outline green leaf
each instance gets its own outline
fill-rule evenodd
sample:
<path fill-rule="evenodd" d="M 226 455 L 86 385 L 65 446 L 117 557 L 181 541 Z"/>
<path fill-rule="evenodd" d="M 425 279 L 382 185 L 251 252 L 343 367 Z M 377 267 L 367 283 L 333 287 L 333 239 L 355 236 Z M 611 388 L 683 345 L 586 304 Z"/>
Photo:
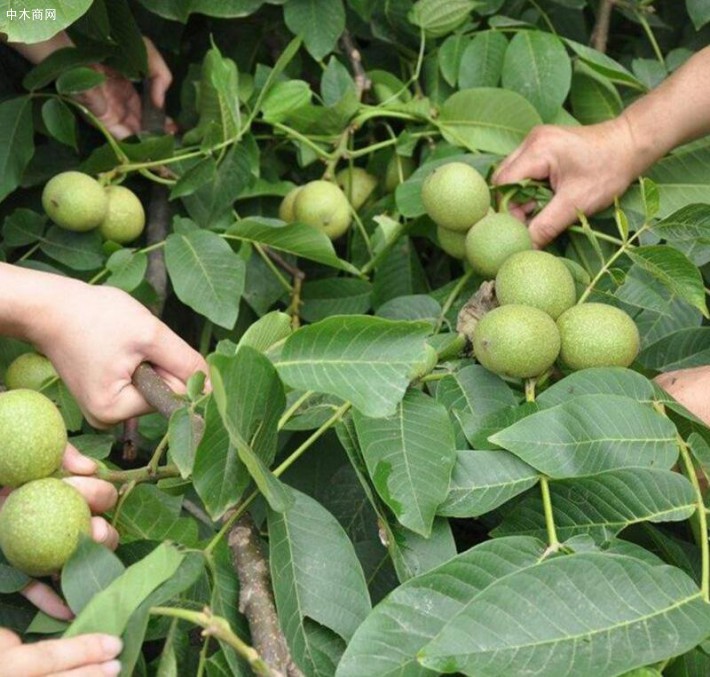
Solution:
<path fill-rule="evenodd" d="M 354 412 L 354 420 L 359 443 L 372 481 L 381 498 L 393 512 L 402 525 L 425 537 L 429 536 L 437 508 L 447 496 L 451 472 L 456 458 L 453 432 L 446 409 L 428 396 L 416 390 L 409 390 L 398 407 L 395 415 L 387 418 L 370 418 Z"/>
<path fill-rule="evenodd" d="M 153 12 L 165 18 L 186 22 L 192 13 L 204 14 L 208 16 L 227 18 L 237 18 L 251 15 L 264 4 L 264 0 L 182 0 L 176 4 L 173 0 L 140 0 L 141 4 Z"/>
<path fill-rule="evenodd" d="M 505 451 L 463 450 L 457 452 L 457 459 L 453 471 L 448 496 L 437 511 L 439 515 L 458 518 L 477 517 L 493 510 L 536 484 L 539 478 L 537 471 L 511 454 Z"/>
<path fill-rule="evenodd" d="M 198 87 L 198 104 L 199 120 L 197 126 L 186 134 L 184 138 L 185 143 L 201 142 L 205 145 L 213 145 L 235 137 L 240 127 L 238 80 L 238 71 L 234 61 L 223 56 L 215 45 L 206 52 L 202 65 L 201 77 Z"/>
<path fill-rule="evenodd" d="M 311 102 L 312 92 L 308 83 L 301 80 L 290 80 L 282 82 L 277 82 L 263 99 L 262 106 L 262 114 L 265 121 L 272 122 L 282 122 L 287 119 L 291 112 Z"/>
<path fill-rule="evenodd" d="M 459 71 L 462 58 L 465 51 L 471 40 L 469 37 L 459 32 L 448 37 L 442 44 L 438 52 L 438 67 L 445 81 L 451 86 L 455 86 L 459 76 Z"/>
<path fill-rule="evenodd" d="M 186 556 L 173 545 L 163 542 L 143 559 L 132 565 L 122 574 L 116 578 L 101 592 L 95 595 L 71 624 L 64 636 L 71 637 L 92 632 L 102 632 L 115 635 L 121 635 L 126 627 L 132 614 L 153 591 L 173 576 Z"/>
<path fill-rule="evenodd" d="M 659 371 L 666 371 L 707 365 L 710 358 L 710 327 L 692 327 L 673 332 L 645 348 L 639 356 L 639 362 L 648 368 Z"/>
<path fill-rule="evenodd" d="M 447 99 L 442 106 L 438 120 L 439 127 L 445 139 L 451 144 L 464 147 L 474 151 L 483 151 L 504 155 L 513 151 L 523 140 L 532 127 L 542 123 L 542 119 L 531 103 L 518 93 L 503 89 L 482 87 L 471 89 L 461 90 Z"/>
<path fill-rule="evenodd" d="M 292 333 L 291 317 L 285 313 L 278 311 L 273 311 L 261 317 L 248 328 L 242 336 L 238 345 L 240 347 L 249 346 L 261 352 L 265 353 L 275 344 L 280 342 L 288 337 Z"/>
<path fill-rule="evenodd" d="M 234 201 L 239 197 L 242 192 L 252 184 L 254 178 L 251 172 L 249 153 L 245 150 L 244 145 L 234 144 L 226 154 L 217 167 L 216 174 L 212 180 L 182 196 L 182 201 L 191 217 L 203 228 L 210 229 L 217 223 L 223 220 L 231 222 Z M 183 184 L 182 189 L 189 187 Z"/>
<path fill-rule="evenodd" d="M 324 103 L 327 107 L 334 106 L 345 97 L 354 94 L 357 96 L 357 89 L 354 81 L 347 68 L 333 55 L 329 60 L 324 72 L 321 81 L 321 94 Z"/>
<path fill-rule="evenodd" d="M 44 103 L 41 110 L 43 122 L 52 136 L 60 142 L 75 149 L 77 148 L 76 122 L 74 115 L 67 105 L 58 99 L 52 98 Z"/>
<path fill-rule="evenodd" d="M 366 314 L 371 307 L 371 284 L 365 280 L 350 278 L 327 278 L 308 282 L 303 285 L 301 297 L 302 303 L 300 314 L 301 318 L 308 322 L 315 322 L 333 315 L 358 314 Z"/>
<path fill-rule="evenodd" d="M 190 546 L 194 546 L 198 540 L 197 523 L 189 518 L 181 517 L 182 498 L 178 496 L 170 496 L 153 485 L 147 484 L 140 484 L 131 491 L 123 503 L 117 519 L 116 526 L 125 542 L 144 539 L 157 541 L 170 540 Z"/>
<path fill-rule="evenodd" d="M 622 101 L 617 91 L 612 84 L 598 76 L 582 71 L 578 71 L 573 75 L 570 95 L 572 110 L 576 119 L 583 124 L 594 124 L 615 118 L 622 110 Z"/>
<path fill-rule="evenodd" d="M 5 219 L 2 228 L 2 235 L 4 243 L 7 247 L 20 247 L 33 244 L 39 240 L 43 232 L 47 220 L 45 215 L 41 214 L 29 209 L 23 208 L 17 208 L 8 215 Z"/>
<path fill-rule="evenodd" d="M 111 273 L 106 282 L 107 285 L 117 287 L 127 292 L 131 292 L 139 286 L 143 280 L 148 266 L 148 258 L 146 254 L 140 251 L 135 251 L 124 248 L 113 253 L 106 262 L 106 267 Z"/>
<path fill-rule="evenodd" d="M 377 606 L 358 629 L 348 646 L 336 672 L 336 677 L 360 677 L 364 675 L 420 677 L 432 677 L 438 673 L 423 667 L 416 658 L 420 651 L 430 640 L 434 639 L 451 618 L 457 616 L 471 600 L 496 581 L 533 566 L 540 561 L 545 549 L 543 542 L 528 537 L 511 537 L 487 541 L 459 555 L 431 571 L 410 580 L 397 588 Z M 521 614 L 519 609 L 511 618 L 517 618 Z M 468 646 L 470 640 L 464 640 L 461 646 Z M 499 675 L 512 674 L 504 669 Z"/>
<path fill-rule="evenodd" d="M 454 373 L 444 376 L 439 382 L 436 392 L 436 399 L 443 404 L 449 412 L 459 411 L 465 415 L 461 420 L 467 421 L 470 427 L 475 426 L 492 413 L 515 406 L 518 402 L 517 398 L 506 382 L 480 365 L 472 364 Z"/>
<path fill-rule="evenodd" d="M 677 296 L 699 310 L 706 317 L 710 316 L 706 305 L 703 279 L 697 267 L 681 252 L 671 247 L 663 245 L 649 245 L 636 248 L 628 251 L 629 258 L 665 285 L 672 295 Z"/>
<path fill-rule="evenodd" d="M 686 0 L 686 6 L 688 14 L 692 21 L 696 31 L 698 31 L 710 21 L 710 4 L 705 0 Z"/>
<path fill-rule="evenodd" d="M 184 234 L 173 233 L 166 239 L 165 252 L 166 267 L 178 298 L 184 303 L 220 326 L 231 329 L 236 321 L 239 309 L 239 302 L 244 289 L 245 277 L 245 265 L 243 260 L 235 254 L 227 243 L 215 233 L 203 230 L 194 230 Z"/>
<path fill-rule="evenodd" d="M 395 322 L 368 316 L 336 316 L 300 329 L 292 334 L 286 342 L 276 366 L 283 380 L 291 387 L 331 394 L 350 402 L 364 414 L 373 417 L 393 415 L 409 384 L 409 376 L 414 365 L 424 357 L 424 340 L 431 330 L 429 324 L 417 322 Z"/>
<path fill-rule="evenodd" d="M 462 24 L 471 13 L 473 9 L 478 3 L 473 0 L 417 0 L 408 14 L 409 21 L 423 30 L 428 37 L 440 37 L 452 32 Z"/>
<path fill-rule="evenodd" d="M 296 663 L 305 670 L 314 662 L 312 640 L 304 627 L 305 620 L 310 619 L 331 630 L 344 639 L 349 640 L 370 611 L 371 606 L 365 578 L 352 544 L 344 530 L 333 516 L 315 500 L 291 488 L 293 503 L 285 512 L 268 511 L 269 541 L 269 558 L 275 598 L 281 623 Z"/>
<path fill-rule="evenodd" d="M 92 4 L 92 0 L 0 0 L 0 32 L 5 33 L 8 41 L 30 43 L 41 42 L 50 38 L 69 26 L 86 12 Z M 23 9 L 27 14 L 23 15 Z"/>
<path fill-rule="evenodd" d="M 59 93 L 65 95 L 70 95 L 80 93 L 93 88 L 105 82 L 106 76 L 99 72 L 87 67 L 77 67 L 61 74 L 56 81 L 56 88 Z"/>
<path fill-rule="evenodd" d="M 214 181 L 217 173 L 217 165 L 214 159 L 210 156 L 202 159 L 193 165 L 182 174 L 171 189 L 170 194 L 170 200 L 189 195 L 195 192 L 206 184 Z"/>
<path fill-rule="evenodd" d="M 44 254 L 75 271 L 93 271 L 103 266 L 104 256 L 101 247 L 102 240 L 98 230 L 87 232 L 74 232 L 63 229 L 57 226 L 51 226 L 41 241 L 40 249 Z"/>
<path fill-rule="evenodd" d="M 619 367 L 594 367 L 575 372 L 555 383 L 537 396 L 536 400 L 537 404 L 544 408 L 551 407 L 565 403 L 572 397 L 576 397 L 584 395 L 603 394 L 625 396 L 633 399 L 640 403 L 651 404 L 654 400 L 655 391 L 653 383 L 641 374 L 632 370 Z"/>
<path fill-rule="evenodd" d="M 652 225 L 651 229 L 656 235 L 665 240 L 681 251 L 698 267 L 710 262 L 710 204 L 690 204 L 685 206 Z"/>
<path fill-rule="evenodd" d="M 504 88 L 517 92 L 533 104 L 544 121 L 550 121 L 567 97 L 570 88 L 572 71 L 569 58 L 561 40 L 553 34 L 537 30 L 521 30 L 513 37 L 506 51 L 502 73 L 502 83 Z"/>
<path fill-rule="evenodd" d="M 680 147 L 653 165 L 644 175 L 656 184 L 660 198 L 660 206 L 657 216 L 663 218 L 691 203 L 701 203 L 706 201 L 708 188 L 710 184 L 710 145 L 705 141 Z M 624 196 L 621 204 L 624 209 L 643 212 L 644 208 L 638 186 L 633 186 Z"/>
<path fill-rule="evenodd" d="M 467 46 L 462 56 L 458 74 L 458 84 L 460 89 L 465 89 L 481 87 L 496 87 L 500 82 L 505 55 L 508 45 L 508 40 L 502 32 L 489 30 L 477 33 Z"/>
<path fill-rule="evenodd" d="M 263 354 L 252 348 L 246 346 L 239 349 L 235 356 L 213 355 L 209 359 L 211 380 L 213 385 L 213 395 L 224 424 L 229 433 L 231 443 L 236 449 L 242 462 L 274 511 L 282 511 L 288 507 L 290 498 L 285 486 L 268 470 L 276 454 L 278 421 L 285 407 L 285 398 L 283 386 L 273 365 Z"/>
<path fill-rule="evenodd" d="M 34 147 L 32 113 L 32 105 L 30 97 L 18 97 L 0 102 L 0 201 L 19 186 L 23 173 L 34 153 Z M 0 17 L 5 18 L 5 12 L 0 11 Z"/>
<path fill-rule="evenodd" d="M 170 459 L 178 468 L 182 477 L 187 478 L 192 474 L 197 447 L 204 431 L 203 426 L 198 424 L 194 413 L 190 408 L 185 406 L 173 412 L 169 418 L 168 433 L 168 439 Z"/>
<path fill-rule="evenodd" d="M 596 72 L 614 82 L 639 89 L 645 89 L 644 85 L 630 72 L 623 66 L 605 54 L 597 50 L 572 40 L 564 38 L 565 44 L 573 50 L 585 64 Z"/>
<path fill-rule="evenodd" d="M 195 489 L 202 500 L 208 513 L 215 521 L 223 517 L 226 512 L 238 502 L 251 481 L 248 471 L 239 457 L 219 414 L 214 398 L 210 398 L 205 411 L 205 431 L 196 451 L 193 472 L 193 482 Z"/>
<path fill-rule="evenodd" d="M 550 488 L 553 517 L 559 539 L 565 540 L 577 534 L 589 534 L 599 542 L 608 540 L 630 525 L 644 521 L 657 522 L 681 521 L 691 516 L 697 508 L 693 488 L 689 481 L 679 473 L 653 468 L 633 468 L 606 472 L 590 477 L 552 482 Z M 531 494 L 511 508 L 503 523 L 492 532 L 493 537 L 508 535 L 533 535 L 544 539 L 546 532 L 545 518 L 540 497 Z"/>
<path fill-rule="evenodd" d="M 614 469 L 644 467 L 670 468 L 675 463 L 678 453 L 675 427 L 671 421 L 646 405 L 624 396 L 591 394 L 573 398 L 564 403 L 531 415 L 490 437 L 490 441 L 511 451 L 527 463 L 552 478 L 582 477 Z"/>
<path fill-rule="evenodd" d="M 358 273 L 356 269 L 348 262 L 338 258 L 331 240 L 321 231 L 301 223 L 284 224 L 279 220 L 254 217 L 240 220 L 227 230 L 227 237 L 263 244 L 278 250 L 294 254 L 347 272 Z"/>
<path fill-rule="evenodd" d="M 284 20 L 286 25 L 293 34 L 303 38 L 304 45 L 314 59 L 320 60 L 333 50 L 340 36 L 345 28 L 345 11 L 342 0 L 290 0 L 284 7 Z"/>
<path fill-rule="evenodd" d="M 520 674 L 523 670 L 533 674 L 567 675 L 616 674 L 674 656 L 692 648 L 710 632 L 710 610 L 694 582 L 680 570 L 666 566 L 654 566 L 632 557 L 594 552 L 547 559 L 537 565 L 501 577 L 471 599 L 462 611 L 453 616 L 437 636 L 418 655 L 424 665 L 437 670 L 461 672 L 466 675 L 495 676 L 503 674 Z"/>
<path fill-rule="evenodd" d="M 61 574 L 62 593 L 67 603 L 75 614 L 80 613 L 93 597 L 98 594 L 126 570 L 117 556 L 105 546 L 99 544 L 88 538 L 82 538 L 77 548 L 63 568 Z"/>
<path fill-rule="evenodd" d="M 430 322 L 434 328 L 442 314 L 442 309 L 440 304 L 430 296 L 425 294 L 408 295 L 398 296 L 384 303 L 378 307 L 376 314 L 377 316 L 392 320 L 420 320 Z"/>

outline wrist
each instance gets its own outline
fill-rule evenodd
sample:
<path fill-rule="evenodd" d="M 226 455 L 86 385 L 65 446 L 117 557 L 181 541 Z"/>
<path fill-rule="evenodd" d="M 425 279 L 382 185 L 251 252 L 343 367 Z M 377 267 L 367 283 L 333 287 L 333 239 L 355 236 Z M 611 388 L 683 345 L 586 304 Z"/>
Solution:
<path fill-rule="evenodd" d="M 70 300 L 84 283 L 60 275 L 36 271 L 0 262 L 0 334 L 30 342 L 38 346 L 52 340 L 56 330 L 56 308 Z"/>

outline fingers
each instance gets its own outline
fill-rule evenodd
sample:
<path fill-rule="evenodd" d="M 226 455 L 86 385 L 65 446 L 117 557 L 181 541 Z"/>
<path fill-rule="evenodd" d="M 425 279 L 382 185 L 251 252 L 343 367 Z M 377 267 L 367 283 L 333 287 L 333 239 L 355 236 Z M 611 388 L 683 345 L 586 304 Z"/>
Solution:
<path fill-rule="evenodd" d="M 144 41 L 146 46 L 148 67 L 148 75 L 150 79 L 150 89 L 151 99 L 155 107 L 159 109 L 163 109 L 165 102 L 165 95 L 167 90 L 172 82 L 172 75 L 160 52 L 157 50 L 152 41 L 144 37 Z"/>
<path fill-rule="evenodd" d="M 49 586 L 43 583 L 36 581 L 32 581 L 20 592 L 24 597 L 37 608 L 56 619 L 63 620 L 71 620 L 74 616 L 71 610 L 53 589 Z M 4 673 L 0 669 L 0 676 Z"/>
<path fill-rule="evenodd" d="M 68 477 L 63 480 L 73 486 L 80 492 L 93 512 L 96 513 L 103 513 L 113 508 L 117 500 L 117 490 L 111 483 L 91 477 Z"/>
<path fill-rule="evenodd" d="M 0 654 L 12 647 L 20 645 L 21 641 L 18 635 L 8 629 L 4 628 L 0 628 Z"/>
<path fill-rule="evenodd" d="M 55 675 L 65 673 L 85 666 L 102 667 L 103 672 L 77 672 L 76 675 L 117 675 L 120 669 L 118 662 L 112 662 L 122 649 L 122 641 L 117 637 L 101 634 L 87 634 L 75 637 L 41 641 L 36 643 L 14 647 L 4 655 L 0 670 L 0 677 L 13 677 L 19 675 L 26 677 L 39 677 L 45 675 Z"/>
<path fill-rule="evenodd" d="M 111 526 L 106 520 L 100 517 L 92 517 L 91 525 L 92 533 L 92 538 L 95 542 L 108 548 L 114 551 L 117 547 L 119 542 L 119 535 L 116 529 Z"/>
<path fill-rule="evenodd" d="M 97 465 L 96 461 L 82 454 L 71 444 L 67 444 L 63 459 L 62 465 L 64 469 L 74 475 L 93 475 L 97 469 Z"/>
<path fill-rule="evenodd" d="M 541 212 L 533 218 L 529 225 L 529 231 L 535 247 L 542 248 L 553 240 L 569 226 L 577 220 L 577 207 L 559 192 L 553 198 Z"/>

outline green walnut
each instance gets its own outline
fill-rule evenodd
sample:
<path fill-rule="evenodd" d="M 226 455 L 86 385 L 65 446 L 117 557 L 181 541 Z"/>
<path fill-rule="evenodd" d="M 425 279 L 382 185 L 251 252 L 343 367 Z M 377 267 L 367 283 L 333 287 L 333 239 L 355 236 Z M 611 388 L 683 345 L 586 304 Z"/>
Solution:
<path fill-rule="evenodd" d="M 638 327 L 632 318 L 623 310 L 603 303 L 582 303 L 567 310 L 556 320 L 561 338 L 561 348 L 560 357 L 562 364 L 572 370 L 579 370 L 592 367 L 609 367 L 614 366 L 627 367 L 632 364 L 640 349 L 640 337 Z"/>
<path fill-rule="evenodd" d="M 40 391 L 51 381 L 59 377 L 49 358 L 34 352 L 27 352 L 19 356 L 12 361 L 5 372 L 4 382 L 8 390 L 27 389 Z"/>
<path fill-rule="evenodd" d="M 91 536 L 91 514 L 88 505 L 77 489 L 57 478 L 45 478 L 30 482 L 10 493 L 0 512 L 0 548 L 11 565 L 31 576 L 43 576 L 59 572 L 74 551 L 82 535 Z"/>
<path fill-rule="evenodd" d="M 298 193 L 294 202 L 294 215 L 296 221 L 304 223 L 324 232 L 331 239 L 335 239 L 343 235 L 351 225 L 351 205 L 343 192 L 336 184 L 322 180 L 315 180 L 304 185 Z"/>
<path fill-rule="evenodd" d="M 466 236 L 466 258 L 474 272 L 487 279 L 494 279 L 503 263 L 513 254 L 533 248 L 532 240 L 526 226 L 511 215 L 506 213 L 493 213 L 485 216 L 469 230 Z"/>
<path fill-rule="evenodd" d="M 89 231 L 99 226 L 104 219 L 108 209 L 108 197 L 104 189 L 92 176 L 76 171 L 66 171 L 55 176 L 47 182 L 43 190 L 41 199 L 43 208 L 52 221 L 64 229 L 79 232 Z"/>
<path fill-rule="evenodd" d="M 513 254 L 502 264 L 496 276 L 495 285 L 496 296 L 500 305 L 517 304 L 533 306 L 548 313 L 553 319 L 557 319 L 563 312 L 574 305 L 576 301 L 576 288 L 574 279 L 570 271 L 560 258 L 546 252 L 537 250 L 529 250 Z"/>
<path fill-rule="evenodd" d="M 122 186 L 108 186 L 105 190 L 108 200 L 108 206 L 106 214 L 99 226 L 99 230 L 104 239 L 121 244 L 127 244 L 138 238 L 144 230 L 146 218 L 144 209 L 138 197 L 129 189 Z"/>
<path fill-rule="evenodd" d="M 473 354 L 480 364 L 490 371 L 499 375 L 517 378 L 527 378 L 536 377 L 547 371 L 554 363 L 560 351 L 560 335 L 554 320 L 545 312 L 533 307 L 520 305 L 506 305 L 494 309 L 485 314 L 478 322 L 473 332 Z"/>
<path fill-rule="evenodd" d="M 375 189 L 378 182 L 376 177 L 372 175 L 363 168 L 359 167 L 347 168 L 340 170 L 336 175 L 336 182 L 348 198 L 352 206 L 355 210 L 359 210 L 365 203 Z"/>
<path fill-rule="evenodd" d="M 42 393 L 27 389 L 17 389 L 0 394 L 0 438 L 2 442 L 2 449 L 0 455 L 0 485 L 5 486 L 16 487 L 33 480 L 49 476 L 60 467 L 67 442 L 67 431 L 61 414 L 54 403 Z"/>
<path fill-rule="evenodd" d="M 421 198 L 426 212 L 437 225 L 458 232 L 465 232 L 486 214 L 490 205 L 490 191 L 483 177 L 471 166 L 461 162 L 451 162 L 434 169 L 424 181 L 421 190 Z"/>

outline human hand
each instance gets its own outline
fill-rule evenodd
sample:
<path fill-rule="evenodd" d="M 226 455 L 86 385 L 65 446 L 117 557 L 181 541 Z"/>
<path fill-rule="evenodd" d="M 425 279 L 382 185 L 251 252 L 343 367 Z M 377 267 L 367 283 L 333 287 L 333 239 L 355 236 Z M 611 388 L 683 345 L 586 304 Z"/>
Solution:
<path fill-rule="evenodd" d="M 145 307 L 125 292 L 106 286 L 93 286 L 68 278 L 56 277 L 43 294 L 43 316 L 30 323 L 28 337 L 51 361 L 92 425 L 103 428 L 153 410 L 132 383 L 132 374 L 143 361 L 150 363 L 173 391 L 184 394 L 187 380 L 197 371 L 209 372 L 202 356 L 174 333 Z"/>
<path fill-rule="evenodd" d="M 107 78 L 103 83 L 74 97 L 89 109 L 114 137 L 121 139 L 137 133 L 142 129 L 142 104 L 139 96 L 131 82 L 115 70 L 102 64 L 91 66 Z M 143 38 L 146 46 L 151 101 L 156 108 L 163 109 L 165 102 L 165 94 L 172 81 L 172 75 L 161 54 L 148 38 Z M 174 132 L 174 123 L 170 119 L 166 123 L 166 131 Z"/>
<path fill-rule="evenodd" d="M 116 658 L 122 650 L 122 643 L 119 638 L 104 634 L 87 634 L 74 637 L 41 641 L 31 644 L 22 644 L 21 640 L 14 632 L 0 627 L 0 677 L 60 677 L 102 677 L 118 675 L 121 668 L 120 663 Z"/>
<path fill-rule="evenodd" d="M 620 118 L 591 126 L 571 127 L 545 125 L 534 128 L 519 147 L 503 161 L 493 177 L 493 182 L 498 185 L 517 182 L 527 179 L 548 180 L 554 192 L 552 200 L 536 215 L 529 219 L 529 230 L 535 246 L 542 248 L 577 220 L 579 212 L 590 215 L 606 207 L 625 191 L 641 170 L 635 162 L 633 137 L 625 121 Z M 537 206 L 533 201 L 522 205 L 511 205 L 509 209 L 514 216 L 525 222 Z"/>
<path fill-rule="evenodd" d="M 91 477 L 97 471 L 97 465 L 94 460 L 81 454 L 73 445 L 68 444 L 64 454 L 62 468 L 72 475 L 64 480 L 75 487 L 84 497 L 93 514 L 102 514 L 113 508 L 117 500 L 117 491 L 113 485 L 108 482 Z M 74 617 L 72 611 L 55 591 L 49 585 L 33 579 L 20 593 L 38 608 L 49 615 L 62 620 L 69 620 Z M 93 516 L 91 524 L 93 540 L 112 549 L 117 548 L 119 537 L 117 532 L 103 517 Z M 3 489 L 0 493 L 0 505 L 11 490 Z M 0 677 L 3 673 L 0 662 Z"/>
<path fill-rule="evenodd" d="M 710 427 L 710 366 L 699 367 L 676 370 L 661 374 L 655 378 L 655 382 L 682 405 Z"/>

